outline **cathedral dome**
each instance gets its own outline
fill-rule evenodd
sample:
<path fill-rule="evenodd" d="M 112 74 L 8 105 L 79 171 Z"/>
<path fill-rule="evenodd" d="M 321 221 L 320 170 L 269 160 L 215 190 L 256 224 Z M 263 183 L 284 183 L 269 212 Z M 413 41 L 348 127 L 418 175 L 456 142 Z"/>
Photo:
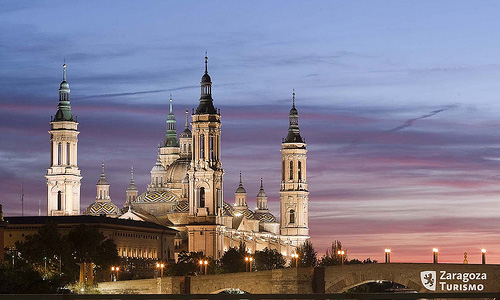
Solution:
<path fill-rule="evenodd" d="M 181 182 L 183 182 L 184 178 L 185 178 L 190 165 L 190 160 L 186 159 L 178 159 L 166 168 L 166 179 L 168 183 Z"/>
<path fill-rule="evenodd" d="M 156 192 L 146 192 L 142 194 L 137 198 L 135 202 L 140 203 L 170 203 L 178 201 L 177 197 L 172 193 L 170 192 L 163 191 L 160 191 Z"/>
<path fill-rule="evenodd" d="M 272 213 L 268 212 L 255 212 L 254 214 L 254 218 L 257 220 L 262 221 L 260 222 L 274 223 L 276 222 L 276 218 Z"/>
<path fill-rule="evenodd" d="M 202 77 L 201 82 L 204 83 L 209 83 L 211 82 L 211 78 L 208 73 L 205 73 Z"/>
<path fill-rule="evenodd" d="M 113 203 L 111 201 L 107 201 L 103 202 L 101 201 L 97 201 L 88 206 L 86 213 L 88 215 L 118 215 L 119 211 L 118 207 Z"/>
<path fill-rule="evenodd" d="M 151 170 L 151 173 L 161 173 L 166 171 L 163 165 L 161 164 L 160 160 L 159 156 L 155 165 Z"/>
<path fill-rule="evenodd" d="M 235 193 L 246 193 L 246 191 L 244 187 L 240 185 L 240 187 L 239 185 Z"/>

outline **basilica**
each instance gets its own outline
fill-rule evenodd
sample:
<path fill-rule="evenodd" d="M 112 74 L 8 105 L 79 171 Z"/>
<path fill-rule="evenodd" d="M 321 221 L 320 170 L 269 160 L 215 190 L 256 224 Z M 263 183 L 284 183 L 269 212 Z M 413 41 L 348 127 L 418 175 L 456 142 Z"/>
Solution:
<path fill-rule="evenodd" d="M 139 193 L 134 181 L 132 168 L 130 183 L 126 191 L 126 197 L 122 209 L 112 202 L 103 164 L 100 178 L 97 180 L 95 201 L 85 209 L 84 214 L 156 223 L 177 230 L 174 242 L 176 255 L 182 251 L 201 252 L 218 260 L 229 247 L 236 247 L 243 241 L 250 252 L 266 248 L 275 249 L 286 256 L 294 252 L 296 248 L 309 238 L 308 219 L 308 194 L 306 166 L 307 149 L 298 127 L 298 112 L 295 106 L 295 93 L 292 98 L 292 107 L 290 111 L 288 132 L 281 145 L 281 162 L 280 207 L 279 218 L 269 210 L 267 197 L 262 180 L 256 198 L 257 208 L 254 212 L 248 208 L 247 195 L 240 173 L 239 184 L 236 188 L 233 199 L 229 200 L 223 194 L 224 171 L 221 159 L 221 111 L 215 108 L 212 96 L 212 81 L 207 68 L 208 57 L 205 57 L 205 71 L 201 79 L 201 93 L 198 106 L 191 114 L 186 110 L 183 131 L 177 134 L 173 103 L 170 98 L 165 138 L 159 147 L 155 165 L 150 169 L 151 180 L 144 193 Z M 66 64 L 63 68 L 63 81 L 60 86 L 58 110 L 51 121 L 51 165 L 47 171 L 47 215 L 52 216 L 80 215 L 80 182 L 82 177 L 77 162 L 78 124 L 71 111 L 69 85 L 66 80 Z"/>

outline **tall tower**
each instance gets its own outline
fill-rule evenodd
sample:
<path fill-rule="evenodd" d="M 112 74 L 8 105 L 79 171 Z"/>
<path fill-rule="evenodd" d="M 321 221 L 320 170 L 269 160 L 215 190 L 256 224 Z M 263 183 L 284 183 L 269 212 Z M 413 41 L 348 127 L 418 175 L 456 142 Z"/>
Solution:
<path fill-rule="evenodd" d="M 131 203 L 136 201 L 138 194 L 138 190 L 135 184 L 133 176 L 133 166 L 131 169 L 131 179 L 129 185 L 126 190 L 126 198 L 125 207 L 131 206 L 130 205 Z"/>
<path fill-rule="evenodd" d="M 63 68 L 63 80 L 60 85 L 59 92 L 59 100 L 58 109 L 55 115 L 51 120 L 51 129 L 49 132 L 51 139 L 51 166 L 48 168 L 45 176 L 47 180 L 47 215 L 51 216 L 68 215 L 76 215 L 80 214 L 80 182 L 82 178 L 77 162 L 78 124 L 71 111 L 70 98 L 70 90 L 69 85 L 66 80 L 66 66 L 64 63 Z"/>
<path fill-rule="evenodd" d="M 207 68 L 208 57 L 205 57 L 205 71 L 201 81 L 201 94 L 198 107 L 192 117 L 192 156 L 191 167 L 189 171 L 190 187 L 190 216 L 203 217 L 208 221 L 215 222 L 217 216 L 222 206 L 222 180 L 224 172 L 220 160 L 221 153 L 220 148 L 221 124 L 220 119 L 220 115 L 214 107 L 211 92 L 211 87 L 212 83 Z"/>
<path fill-rule="evenodd" d="M 166 123 L 167 125 L 165 139 L 163 143 L 160 148 L 160 158 L 162 165 L 166 168 L 173 162 L 179 158 L 179 142 L 177 138 L 176 127 L 176 121 L 175 116 L 173 112 L 173 103 L 172 96 L 169 101 L 169 112 Z"/>
<path fill-rule="evenodd" d="M 281 235 L 288 237 L 293 246 L 298 246 L 309 238 L 308 219 L 308 193 L 306 171 L 306 163 L 307 155 L 306 145 L 300 134 L 298 123 L 298 112 L 295 106 L 295 92 L 293 92 L 293 104 L 289 114 L 289 127 L 287 137 L 283 140 L 281 149 L 282 163 L 282 175 L 280 193 L 280 221 Z"/>
<path fill-rule="evenodd" d="M 246 198 L 247 194 L 245 189 L 243 186 L 241 172 L 240 173 L 240 178 L 239 185 L 235 192 L 235 208 L 238 209 L 244 209 L 248 208 L 247 201 L 246 203 Z"/>
<path fill-rule="evenodd" d="M 205 255 L 219 258 L 223 251 L 222 237 L 217 217 L 221 215 L 223 204 L 223 177 L 224 173 L 220 159 L 221 155 L 220 141 L 221 131 L 220 115 L 214 107 L 211 92 L 212 83 L 207 68 L 208 57 L 205 57 L 205 72 L 201 80 L 201 94 L 198 107 L 192 116 L 192 153 L 191 166 L 188 172 L 189 180 L 189 219 L 190 225 L 187 226 L 189 237 L 189 251 L 204 251 Z"/>
<path fill-rule="evenodd" d="M 257 208 L 256 212 L 268 212 L 268 199 L 267 195 L 264 190 L 263 184 L 263 180 L 261 177 L 261 180 L 260 189 L 257 195 Z"/>

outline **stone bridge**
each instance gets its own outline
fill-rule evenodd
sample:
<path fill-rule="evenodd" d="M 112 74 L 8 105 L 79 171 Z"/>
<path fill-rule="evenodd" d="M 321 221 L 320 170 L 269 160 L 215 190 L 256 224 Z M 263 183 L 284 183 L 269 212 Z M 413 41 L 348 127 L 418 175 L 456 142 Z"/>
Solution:
<path fill-rule="evenodd" d="M 417 292 L 500 292 L 500 265 L 448 264 L 389 263 L 391 264 L 373 264 L 334 266 L 322 268 L 292 268 L 264 271 L 213 275 L 168 277 L 151 279 L 99 283 L 99 289 L 101 293 L 128 293 L 149 294 L 153 293 L 176 294 L 203 294 L 216 293 L 230 289 L 238 289 L 254 294 L 333 293 L 345 292 L 351 288 L 365 283 L 382 280 L 392 281 L 403 285 Z"/>

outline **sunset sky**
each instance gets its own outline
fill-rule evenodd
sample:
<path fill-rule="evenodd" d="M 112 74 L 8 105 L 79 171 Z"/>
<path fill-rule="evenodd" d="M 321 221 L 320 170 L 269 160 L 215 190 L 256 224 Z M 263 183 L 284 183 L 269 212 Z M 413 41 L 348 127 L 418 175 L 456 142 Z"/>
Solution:
<path fill-rule="evenodd" d="M 178 133 L 184 128 L 184 110 L 197 107 L 204 54 L 208 51 L 213 98 L 222 115 L 222 161 L 225 172 L 224 201 L 232 203 L 241 169 L 250 207 L 255 208 L 260 176 L 263 177 L 272 212 L 278 215 L 281 139 L 286 136 L 292 92 L 295 88 L 300 128 L 308 148 L 309 217 L 311 240 L 322 255 L 333 240 L 341 240 L 351 258 L 383 260 L 384 248 L 391 247 L 393 262 L 432 262 L 432 247 L 440 248 L 440 262 L 461 262 L 466 251 L 470 263 L 480 263 L 480 248 L 487 248 L 487 262 L 500 263 L 500 22 L 498 1 L 138 1 L 4 1 L 0 2 L 0 200 L 6 216 L 21 215 L 21 186 L 24 181 L 25 215 L 37 215 L 39 199 L 45 213 L 46 187 L 44 175 L 50 162 L 49 123 L 56 110 L 63 60 L 67 60 L 72 109 L 79 121 L 79 165 L 82 172 L 82 212 L 94 199 L 102 161 L 105 165 L 113 202 L 122 207 L 132 164 L 139 193 L 145 192 L 160 141 L 164 138 L 170 93 L 173 97 Z"/>

